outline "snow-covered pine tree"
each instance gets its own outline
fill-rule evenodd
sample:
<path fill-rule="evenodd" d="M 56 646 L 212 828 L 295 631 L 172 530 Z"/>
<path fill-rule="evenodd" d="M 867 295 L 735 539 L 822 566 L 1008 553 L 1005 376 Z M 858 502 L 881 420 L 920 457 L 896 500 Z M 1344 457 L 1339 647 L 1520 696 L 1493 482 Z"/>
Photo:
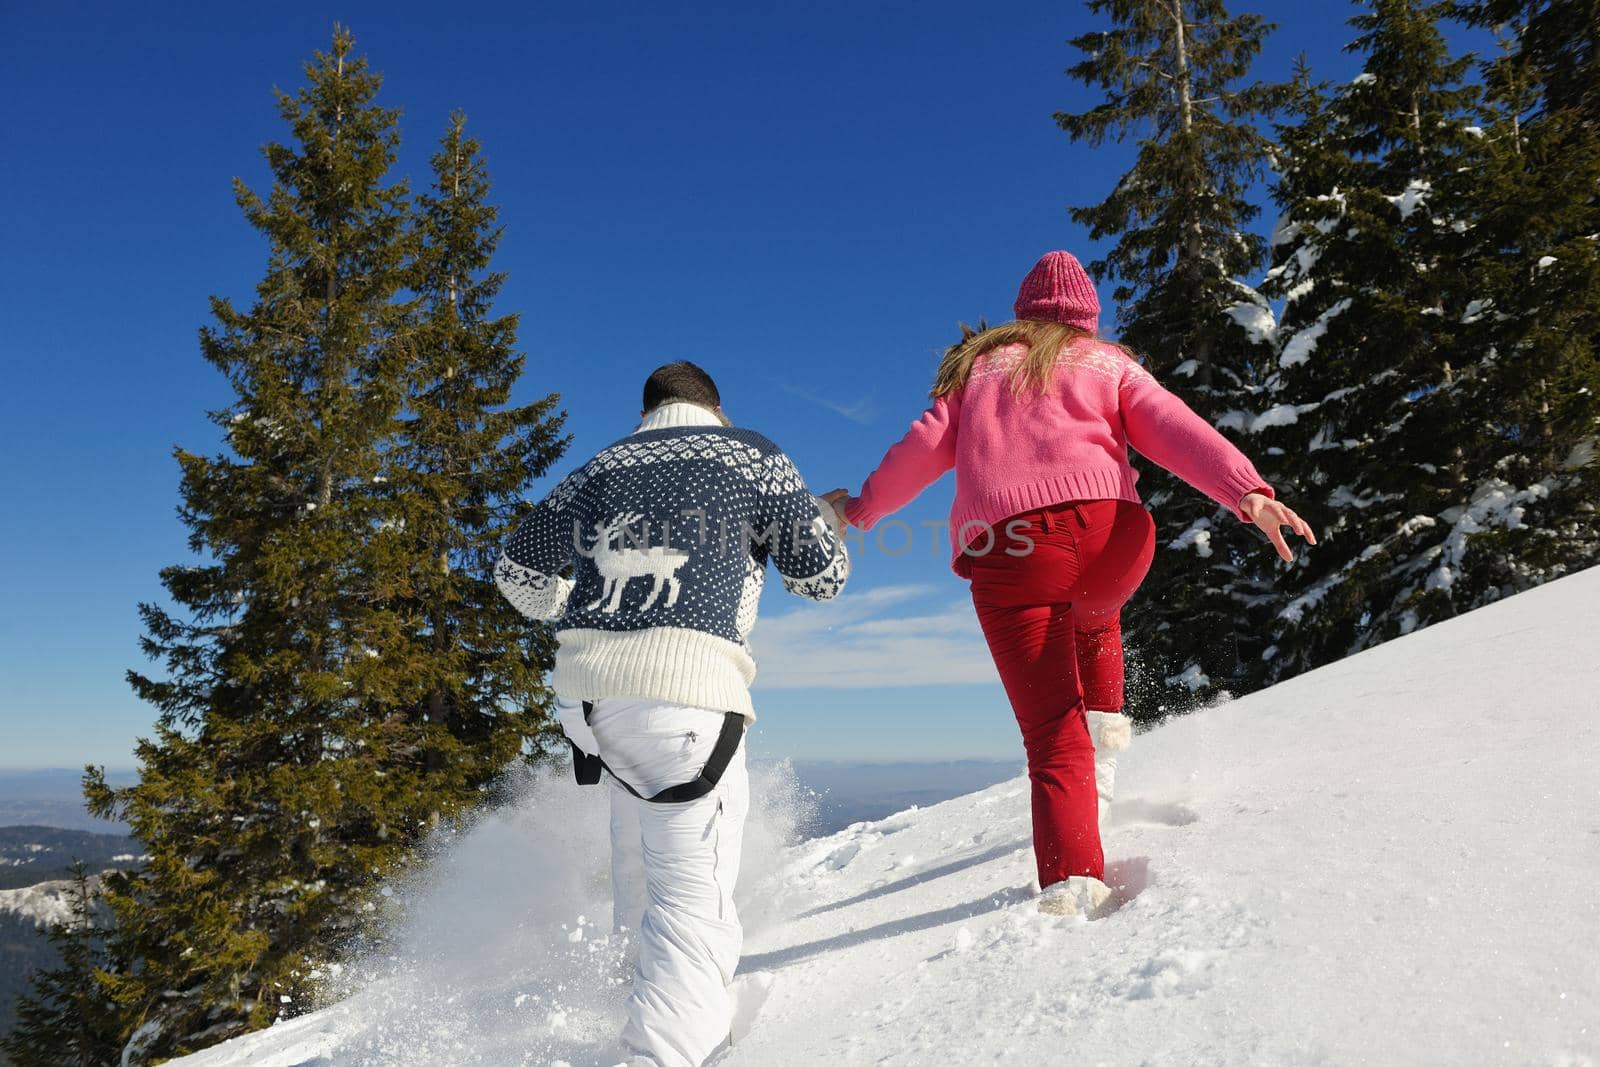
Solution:
<path fill-rule="evenodd" d="M 1600 464 L 1595 458 L 1600 432 L 1600 70 L 1594 62 L 1600 31 L 1590 4 L 1551 3 L 1535 5 L 1480 5 L 1475 17 L 1502 33 L 1502 52 L 1483 67 L 1486 90 L 1480 129 L 1464 166 L 1450 176 L 1450 202 L 1470 204 L 1474 221 L 1462 248 L 1473 299 L 1453 331 L 1463 413 L 1478 431 L 1468 443 L 1470 497 L 1440 517 L 1435 558 L 1407 608 L 1423 620 L 1477 606 L 1600 561 Z"/>
<path fill-rule="evenodd" d="M 12 1032 L 0 1040 L 0 1055 L 13 1067 L 100 1067 L 117 1062 L 121 1051 L 119 1017 L 101 990 L 98 972 L 104 962 L 100 932 L 96 924 L 96 891 L 93 879 L 81 863 L 74 863 L 68 899 L 69 915 L 65 922 L 52 923 L 45 934 L 59 954 L 58 966 L 32 974 L 30 991 L 17 1001 L 17 1022 Z"/>
<path fill-rule="evenodd" d="M 1286 483 L 1319 533 L 1320 543 L 1280 576 L 1288 597 L 1275 622 L 1274 643 L 1264 652 L 1272 679 L 1298 673 L 1419 625 L 1410 594 L 1436 552 L 1442 515 L 1469 500 L 1474 428 L 1464 413 L 1463 372 L 1453 326 L 1470 314 L 1471 290 L 1463 250 L 1472 226 L 1470 207 L 1447 193 L 1474 140 L 1470 121 L 1477 90 L 1461 84 L 1472 60 L 1452 57 L 1437 24 L 1444 5 L 1418 0 L 1376 0 L 1352 21 L 1359 34 L 1348 49 L 1366 55 L 1363 72 L 1326 101 L 1302 73 L 1291 109 L 1299 122 L 1280 130 L 1283 157 L 1275 195 L 1285 213 L 1274 234 L 1274 265 L 1266 289 L 1287 302 L 1280 317 L 1278 371 L 1269 384 L 1263 440 L 1282 452 Z"/>
<path fill-rule="evenodd" d="M 1213 423 L 1228 432 L 1247 430 L 1262 379 L 1271 367 L 1273 320 L 1266 300 L 1239 279 L 1254 273 L 1265 261 L 1265 241 L 1247 228 L 1259 213 L 1247 194 L 1269 158 L 1270 144 L 1258 125 L 1281 101 L 1284 88 L 1245 80 L 1271 26 L 1257 15 L 1230 15 L 1221 0 L 1092 0 L 1090 11 L 1110 17 L 1114 28 L 1082 35 L 1070 43 L 1086 56 L 1066 73 L 1107 93 L 1105 102 L 1081 114 L 1058 113 L 1055 120 L 1072 138 L 1093 144 L 1138 137 L 1138 156 L 1103 203 L 1071 211 L 1095 239 L 1116 238 L 1108 254 L 1090 266 L 1097 280 L 1113 279 L 1122 340 L 1142 355 L 1148 368 Z M 1251 689 L 1271 571 L 1260 541 L 1222 508 L 1145 463 L 1147 495 L 1158 522 L 1158 553 L 1144 594 L 1134 600 L 1125 620 L 1134 690 L 1143 696 L 1129 704 L 1130 715 L 1147 717 L 1200 700 L 1221 689 Z"/>
<path fill-rule="evenodd" d="M 480 145 L 465 133 L 465 117 L 457 112 L 432 159 L 433 186 L 416 198 L 418 248 L 411 288 L 419 296 L 407 409 L 396 445 L 386 454 L 389 490 L 404 519 L 397 543 L 411 564 L 411 584 L 401 595 L 407 654 L 395 657 L 405 702 L 414 708 L 425 747 L 415 772 L 433 780 L 432 791 L 451 811 L 520 752 L 534 734 L 550 728 L 543 674 L 551 665 L 555 644 L 549 628 L 530 626 L 497 590 L 492 570 L 530 484 L 548 470 L 566 446 L 558 397 L 552 393 L 525 405 L 505 408 L 526 359 L 517 349 L 517 315 L 495 315 L 493 303 L 505 280 L 490 264 L 502 234 Z"/>
<path fill-rule="evenodd" d="M 203 355 L 226 376 L 236 400 L 214 415 L 228 447 L 213 457 L 180 450 L 182 514 L 199 562 L 165 568 L 161 580 L 181 612 L 146 604 L 144 651 L 165 666 L 164 678 L 129 672 L 135 691 L 160 711 L 153 737 L 138 743 L 139 782 L 116 790 L 92 767 L 85 786 L 93 810 L 124 815 L 151 858 L 141 869 L 105 879 L 113 919 L 104 986 L 121 1015 L 129 1062 L 139 1064 L 203 1047 L 305 1007 L 324 963 L 368 921 L 376 882 L 406 860 L 437 819 L 466 811 L 494 769 L 542 726 L 542 715 L 520 716 L 522 700 L 538 705 L 541 643 L 511 636 L 498 618 L 478 618 L 479 587 L 438 581 L 442 552 L 458 550 L 474 574 L 489 531 L 505 523 L 506 494 L 535 475 L 559 446 L 547 401 L 513 413 L 489 414 L 515 368 L 508 321 L 485 318 L 483 278 L 461 283 L 482 321 L 447 343 L 431 311 L 442 236 L 414 215 L 406 183 L 388 178 L 399 143 L 398 112 L 376 103 L 381 81 L 338 27 L 330 50 L 306 64 L 307 86 L 278 100 L 292 137 L 263 149 L 274 183 L 265 198 L 236 181 L 239 206 L 270 247 L 266 272 L 247 311 L 214 297 L 215 324 L 200 331 Z M 449 343 L 473 388 L 450 414 L 428 415 L 430 375 L 449 365 L 422 344 Z M 454 448 L 487 447 L 488 431 L 529 435 L 444 471 Z M 432 628 L 439 620 L 470 653 L 438 649 Z M 491 474 L 474 465 L 498 461 L 511 467 Z M 430 717 L 439 693 L 443 724 Z M 467 351 L 491 337 L 493 351 Z"/>

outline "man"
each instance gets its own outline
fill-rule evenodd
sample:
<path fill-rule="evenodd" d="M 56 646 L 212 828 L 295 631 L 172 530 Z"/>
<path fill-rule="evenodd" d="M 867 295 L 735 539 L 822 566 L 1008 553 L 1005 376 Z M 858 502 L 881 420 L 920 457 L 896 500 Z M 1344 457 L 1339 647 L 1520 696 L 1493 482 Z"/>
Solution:
<path fill-rule="evenodd" d="M 613 876 L 619 925 L 632 926 L 638 913 L 639 956 L 622 1039 L 630 1050 L 664 1067 L 697 1067 L 729 1040 L 732 1008 L 728 991 L 740 954 L 742 934 L 732 899 L 749 796 L 741 733 L 755 719 L 748 690 L 756 669 L 748 643 L 769 558 L 791 592 L 818 601 L 835 597 L 848 577 L 849 562 L 835 510 L 811 495 L 789 457 L 758 433 L 730 427 L 711 376 L 689 362 L 661 366 L 645 383 L 641 425 L 558 484 L 509 539 L 495 574 L 507 599 L 529 618 L 555 619 L 559 645 L 551 682 L 581 780 L 606 768 L 612 807 Z M 643 896 L 627 871 L 643 869 Z"/>

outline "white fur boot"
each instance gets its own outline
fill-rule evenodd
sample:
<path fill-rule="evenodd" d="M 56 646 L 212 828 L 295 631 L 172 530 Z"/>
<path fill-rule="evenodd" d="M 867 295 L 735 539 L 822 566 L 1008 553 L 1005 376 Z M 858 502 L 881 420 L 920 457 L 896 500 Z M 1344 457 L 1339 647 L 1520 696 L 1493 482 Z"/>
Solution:
<path fill-rule="evenodd" d="M 1081 916 L 1087 919 L 1095 918 L 1112 893 L 1110 887 L 1098 879 L 1086 876 L 1073 876 L 1044 889 L 1039 900 L 1039 910 L 1046 914 L 1063 917 Z"/>
<path fill-rule="evenodd" d="M 1118 753 L 1129 748 L 1132 734 L 1130 720 L 1123 713 L 1090 710 L 1086 712 L 1089 731 L 1095 750 L 1095 777 L 1097 789 L 1099 822 L 1103 825 L 1113 796 Z"/>

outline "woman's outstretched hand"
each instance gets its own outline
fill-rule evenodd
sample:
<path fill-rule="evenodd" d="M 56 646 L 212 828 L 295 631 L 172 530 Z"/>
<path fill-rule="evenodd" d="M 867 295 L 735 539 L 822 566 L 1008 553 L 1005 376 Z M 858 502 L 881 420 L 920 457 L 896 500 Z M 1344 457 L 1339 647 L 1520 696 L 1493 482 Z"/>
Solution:
<path fill-rule="evenodd" d="M 845 508 L 850 496 L 849 491 L 843 488 L 838 488 L 822 495 L 820 499 L 832 506 L 837 513 L 841 527 L 848 529 L 849 523 L 845 515 Z"/>
<path fill-rule="evenodd" d="M 1239 510 L 1245 517 L 1264 532 L 1284 561 L 1292 561 L 1294 556 L 1283 535 L 1282 528 L 1287 527 L 1303 538 L 1307 543 L 1314 546 L 1317 542 L 1313 529 L 1289 507 L 1259 492 L 1248 493 L 1240 502 Z"/>

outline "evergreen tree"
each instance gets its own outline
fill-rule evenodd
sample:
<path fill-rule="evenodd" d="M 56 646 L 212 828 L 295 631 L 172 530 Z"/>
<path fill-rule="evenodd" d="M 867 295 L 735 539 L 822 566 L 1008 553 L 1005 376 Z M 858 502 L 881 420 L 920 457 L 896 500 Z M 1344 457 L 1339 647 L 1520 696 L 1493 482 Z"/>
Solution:
<path fill-rule="evenodd" d="M 1258 124 L 1283 98 L 1283 87 L 1243 82 L 1271 26 L 1255 15 L 1231 16 L 1219 0 L 1092 0 L 1090 10 L 1111 17 L 1113 29 L 1081 35 L 1070 43 L 1087 56 L 1066 73 L 1106 92 L 1106 102 L 1081 114 L 1058 113 L 1055 120 L 1072 138 L 1093 144 L 1139 136 L 1137 160 L 1102 203 L 1071 211 L 1094 239 L 1117 238 L 1108 255 L 1090 265 L 1097 280 L 1114 279 L 1122 340 L 1141 354 L 1149 368 L 1211 422 L 1230 432 L 1248 430 L 1262 380 L 1270 368 L 1273 321 L 1266 299 L 1239 280 L 1263 265 L 1266 242 L 1246 229 L 1259 212 L 1247 196 L 1272 150 Z M 1129 660 L 1165 692 L 1128 708 L 1137 717 L 1227 687 L 1247 687 L 1271 573 L 1260 542 L 1226 512 L 1160 471 L 1145 472 L 1157 489 L 1148 496 L 1158 521 L 1158 550 L 1146 594 L 1133 602 L 1125 626 L 1134 652 Z"/>
<path fill-rule="evenodd" d="M 482 315 L 493 286 L 465 278 L 484 260 L 462 259 L 462 292 L 475 304 L 453 343 L 468 390 L 432 409 L 430 377 L 448 373 L 448 357 L 425 350 L 444 336 L 432 317 L 441 244 L 465 254 L 458 235 L 443 241 L 413 211 L 406 183 L 388 179 L 399 141 L 397 111 L 375 103 L 381 80 L 354 51 L 352 35 L 336 27 L 332 48 L 306 64 L 307 86 L 278 100 L 292 139 L 264 148 L 274 185 L 264 198 L 235 182 L 242 213 L 269 243 L 268 267 L 249 311 L 216 297 L 200 347 L 236 393 L 233 405 L 214 414 L 229 450 L 213 457 L 180 450 L 182 515 L 201 563 L 165 568 L 161 580 L 182 614 L 146 604 L 144 651 L 166 667 L 163 679 L 129 672 L 134 689 L 160 711 L 153 738 L 139 742 L 140 781 L 115 790 L 91 767 L 85 788 L 94 811 L 125 816 L 151 858 L 141 870 L 107 878 L 105 895 L 115 918 L 102 985 L 117 1007 L 133 1064 L 187 1052 L 304 1009 L 326 962 L 374 910 L 372 887 L 407 857 L 433 823 L 468 811 L 495 770 L 543 727 L 537 671 L 546 653 L 538 637 L 513 640 L 499 621 L 485 617 L 481 553 L 505 520 L 506 494 L 535 475 L 559 447 L 547 400 L 501 417 L 487 412 L 517 369 L 509 322 Z M 474 578 L 446 581 L 440 571 L 446 553 Z M 526 430 L 530 440 L 489 447 L 489 438 Z"/>
<path fill-rule="evenodd" d="M 1600 125 L 1600 14 L 1592 0 L 1460 0 L 1451 6 L 1453 15 L 1477 27 L 1507 27 L 1515 34 L 1515 46 L 1505 58 L 1506 64 L 1495 64 L 1490 77 L 1509 64 L 1522 69 L 1533 92 L 1529 111 L 1544 116 L 1561 116 L 1586 126 Z"/>
<path fill-rule="evenodd" d="M 1265 651 L 1272 678 L 1297 673 L 1431 621 L 1439 609 L 1416 602 L 1419 588 L 1449 582 L 1448 572 L 1423 573 L 1442 564 L 1440 536 L 1453 508 L 1468 504 L 1480 428 L 1472 417 L 1465 383 L 1484 355 L 1460 343 L 1459 326 L 1475 313 L 1467 263 L 1474 221 L 1457 185 L 1476 140 L 1470 121 L 1477 91 L 1461 82 L 1472 60 L 1451 56 L 1436 23 L 1443 5 L 1417 0 L 1377 0 L 1351 21 L 1359 33 L 1348 49 L 1366 55 L 1363 73 L 1328 99 L 1302 75 L 1291 108 L 1299 122 L 1282 131 L 1284 163 L 1275 195 L 1285 209 L 1268 290 L 1284 298 L 1277 372 L 1269 382 L 1272 417 L 1262 436 L 1283 452 L 1283 469 L 1306 518 L 1319 530 L 1319 545 L 1282 574 L 1287 600 L 1277 617 L 1275 644 Z"/>
<path fill-rule="evenodd" d="M 1600 161 L 1600 76 L 1593 59 L 1600 28 L 1589 4 L 1529 4 L 1502 26 L 1502 54 L 1483 66 L 1487 94 L 1468 164 L 1454 173 L 1453 197 L 1472 206 L 1473 222 L 1462 251 L 1474 299 L 1455 333 L 1463 411 L 1479 431 L 1468 447 L 1471 495 L 1443 518 L 1437 565 L 1409 608 L 1423 619 L 1473 607 L 1600 561 L 1600 466 L 1594 459 L 1600 428 Z"/>
<path fill-rule="evenodd" d="M 0 1042 L 0 1050 L 14 1067 L 101 1067 L 118 1061 L 121 1049 L 119 1019 L 102 994 L 98 972 L 103 963 L 100 933 L 95 924 L 96 881 L 80 863 L 73 865 L 68 920 L 50 925 L 46 935 L 59 954 L 58 966 L 32 975 L 32 991 L 18 1000 L 16 1028 Z"/>
<path fill-rule="evenodd" d="M 388 454 L 389 484 L 402 511 L 404 552 L 415 562 L 412 585 L 404 593 L 413 647 L 402 676 L 413 688 L 407 695 L 427 736 L 423 767 L 429 775 L 450 775 L 449 795 L 466 796 L 497 772 L 549 723 L 543 673 L 553 664 L 554 638 L 548 627 L 531 627 L 498 591 L 492 575 L 504 539 L 514 526 L 526 489 L 561 455 L 566 443 L 555 393 L 523 406 L 504 408 L 525 361 L 516 348 L 517 316 L 492 314 L 505 275 L 488 269 L 502 232 L 495 207 L 488 202 L 489 180 L 478 142 L 465 134 L 465 116 L 456 113 L 432 161 L 434 188 L 418 197 L 416 211 L 419 242 L 412 283 L 419 302 L 406 415 L 396 447 Z M 504 714 L 506 708 L 527 709 L 529 714 Z"/>

